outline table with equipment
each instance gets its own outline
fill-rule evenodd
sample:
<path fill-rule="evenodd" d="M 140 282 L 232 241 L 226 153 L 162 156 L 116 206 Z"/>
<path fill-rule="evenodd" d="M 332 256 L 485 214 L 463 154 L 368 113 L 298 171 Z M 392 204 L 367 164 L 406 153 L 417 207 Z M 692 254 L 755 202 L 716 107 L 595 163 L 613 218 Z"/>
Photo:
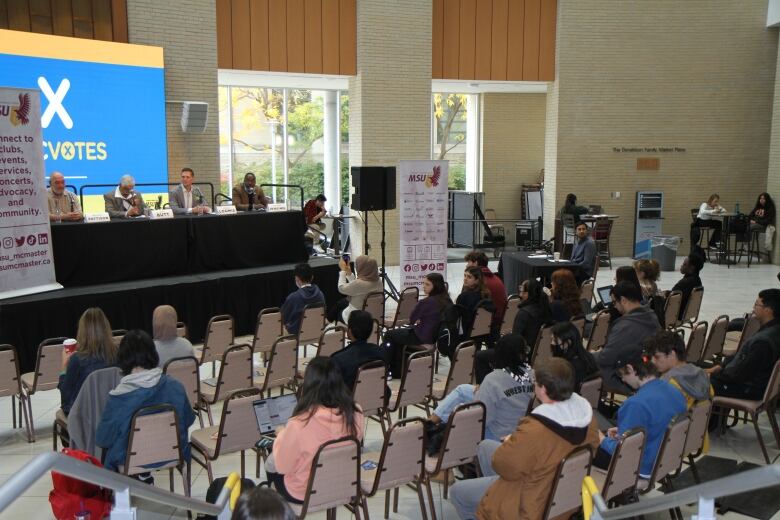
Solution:
<path fill-rule="evenodd" d="M 531 252 L 504 252 L 499 262 L 498 271 L 503 280 L 508 295 L 517 292 L 519 283 L 532 278 L 541 278 L 544 284 L 550 280 L 553 272 L 562 268 L 571 270 L 576 277 L 581 269 L 579 265 L 566 260 L 553 261 L 551 256 L 547 255 L 535 254 Z"/>

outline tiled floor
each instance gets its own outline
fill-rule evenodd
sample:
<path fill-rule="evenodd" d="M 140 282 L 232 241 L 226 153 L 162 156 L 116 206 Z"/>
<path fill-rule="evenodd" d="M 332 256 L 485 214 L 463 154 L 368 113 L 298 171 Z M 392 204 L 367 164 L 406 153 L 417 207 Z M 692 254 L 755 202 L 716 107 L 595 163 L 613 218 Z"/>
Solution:
<path fill-rule="evenodd" d="M 780 267 L 769 265 L 754 265 L 749 269 L 744 265 L 730 267 L 706 264 L 701 276 L 705 287 L 705 295 L 700 318 L 710 321 L 723 313 L 733 317 L 751 310 L 757 292 L 761 289 L 780 286 L 776 277 Z M 59 395 L 57 391 L 37 393 L 33 398 L 33 409 L 38 439 L 36 443 L 28 444 L 20 430 L 11 430 L 10 398 L 0 398 L 0 484 L 20 469 L 34 456 L 51 450 L 51 426 L 55 412 L 59 406 Z M 751 425 L 741 425 L 712 440 L 711 455 L 762 463 L 763 459 Z M 53 518 L 47 497 L 52 485 L 47 476 L 35 483 L 4 512 L 0 514 L 0 518 L 34 520 Z M 139 518 L 148 519 L 186 518 L 186 513 L 139 502 Z M 421 518 L 416 495 L 405 488 L 401 493 L 399 513 L 392 518 Z M 434 485 L 434 502 L 440 518 L 456 519 L 457 515 L 451 505 L 442 498 L 440 486 Z M 239 456 L 235 454 L 222 457 L 213 465 L 216 476 L 239 470 Z M 205 471 L 193 464 L 193 496 L 203 498 L 209 484 Z M 377 451 L 381 444 L 381 432 L 378 425 L 372 422 L 367 429 L 366 450 Z M 463 264 L 450 263 L 447 277 L 454 294 L 461 285 Z M 613 272 L 604 267 L 600 270 L 596 286 L 606 285 L 612 282 L 613 273 L 618 266 L 629 264 L 629 259 L 618 259 L 613 263 Z M 761 426 L 771 457 L 778 456 L 779 448 L 774 441 L 768 424 L 765 420 Z M 370 513 L 375 518 L 381 518 L 383 513 L 383 497 L 369 499 Z M 660 286 L 665 289 L 671 288 L 680 275 L 670 272 L 663 274 Z M 167 486 L 167 476 L 159 473 L 157 480 L 159 486 Z M 398 268 L 388 268 L 389 273 L 393 279 L 398 280 Z M 338 513 L 341 518 L 347 517 L 349 513 L 342 509 Z M 666 518 L 666 512 L 651 516 L 658 519 Z M 696 511 L 689 509 L 684 511 L 687 518 Z M 249 457 L 248 468 L 253 468 L 254 459 Z M 742 518 L 738 515 L 728 514 L 723 518 Z M 780 513 L 772 517 L 780 520 Z M 177 490 L 182 488 L 177 479 Z M 325 518 L 324 514 L 313 516 Z"/>

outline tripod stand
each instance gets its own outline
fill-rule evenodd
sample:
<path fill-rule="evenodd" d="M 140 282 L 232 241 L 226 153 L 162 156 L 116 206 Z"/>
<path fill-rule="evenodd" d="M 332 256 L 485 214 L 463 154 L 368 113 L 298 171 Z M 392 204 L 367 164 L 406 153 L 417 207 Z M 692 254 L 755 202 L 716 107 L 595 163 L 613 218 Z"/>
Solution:
<path fill-rule="evenodd" d="M 396 301 L 400 299 L 400 293 L 393 283 L 386 271 L 386 245 L 385 236 L 386 210 L 382 208 L 382 218 L 380 226 L 381 230 L 381 239 L 380 243 L 381 253 L 381 264 L 379 276 L 383 281 L 385 300 L 389 297 Z M 364 254 L 368 255 L 370 247 L 368 239 L 368 211 L 364 211 Z"/>

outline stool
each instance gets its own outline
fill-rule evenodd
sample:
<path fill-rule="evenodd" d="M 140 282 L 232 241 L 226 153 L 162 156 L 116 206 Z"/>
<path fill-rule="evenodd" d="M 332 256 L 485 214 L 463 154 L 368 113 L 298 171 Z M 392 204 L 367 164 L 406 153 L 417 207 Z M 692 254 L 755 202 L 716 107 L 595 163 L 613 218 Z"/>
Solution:
<path fill-rule="evenodd" d="M 760 245 L 760 234 L 766 231 L 759 228 L 750 229 L 750 237 L 747 254 L 748 257 L 747 266 L 750 267 L 753 255 L 755 255 L 759 264 L 761 263 L 761 255 L 764 254 L 767 256 L 767 262 L 771 262 L 771 256 L 769 252 L 762 252 Z"/>

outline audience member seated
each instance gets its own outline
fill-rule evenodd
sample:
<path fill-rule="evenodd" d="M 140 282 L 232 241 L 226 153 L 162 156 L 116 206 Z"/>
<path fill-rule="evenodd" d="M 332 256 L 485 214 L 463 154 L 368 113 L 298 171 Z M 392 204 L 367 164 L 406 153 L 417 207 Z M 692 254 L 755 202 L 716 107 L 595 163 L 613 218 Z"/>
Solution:
<path fill-rule="evenodd" d="M 259 486 L 247 491 L 242 492 L 237 502 L 230 520 L 297 520 L 297 517 L 288 503 L 275 491 L 265 487 Z"/>
<path fill-rule="evenodd" d="M 232 202 L 238 211 L 244 211 L 263 210 L 267 208 L 268 200 L 262 188 L 256 187 L 256 176 L 251 172 L 245 173 L 245 175 L 242 183 L 232 187 Z"/>
<path fill-rule="evenodd" d="M 159 359 L 159 367 L 164 368 L 165 364 L 171 359 L 191 356 L 195 356 L 195 352 L 189 340 L 183 337 L 179 337 L 177 331 L 177 326 L 178 320 L 176 311 L 171 305 L 163 305 L 155 308 L 153 315 L 153 336 L 156 349 Z"/>
<path fill-rule="evenodd" d="M 752 230 L 766 231 L 768 226 L 774 226 L 776 214 L 775 206 L 773 200 L 769 194 L 765 192 L 760 194 L 753 209 L 749 215 L 751 232 Z M 771 239 L 766 242 L 771 243 Z"/>
<path fill-rule="evenodd" d="M 446 423 L 457 406 L 474 401 L 481 401 L 485 406 L 486 411 L 485 432 L 485 439 L 498 440 L 510 434 L 516 429 L 518 421 L 526 414 L 530 400 L 534 398 L 533 372 L 528 362 L 528 348 L 522 337 L 516 334 L 507 334 L 498 340 L 494 349 L 495 353 L 493 362 L 494 370 L 488 374 L 480 385 L 460 384 L 441 401 L 429 418 L 434 423 Z"/>
<path fill-rule="evenodd" d="M 146 332 L 139 330 L 131 330 L 123 338 L 119 346 L 118 364 L 124 376 L 118 386 L 110 392 L 109 399 L 96 432 L 96 444 L 104 449 L 104 467 L 116 471 L 125 461 L 130 427 L 133 415 L 141 408 L 163 404 L 172 405 L 176 412 L 179 423 L 180 443 L 185 459 L 189 461 L 190 450 L 188 429 L 196 419 L 185 390 L 180 382 L 164 374 L 158 366 L 159 360 L 153 340 Z"/>
<path fill-rule="evenodd" d="M 290 420 L 278 434 L 273 446 L 273 452 L 266 462 L 266 471 L 268 479 L 276 489 L 287 501 L 298 504 L 303 502 L 313 460 L 320 446 L 326 442 L 346 436 L 353 436 L 361 441 L 365 427 L 365 419 L 360 409 L 354 402 L 350 391 L 344 383 L 338 368 L 332 359 L 324 357 L 316 357 L 307 366 L 297 405 Z"/>
<path fill-rule="evenodd" d="M 575 194 L 569 193 L 566 197 L 564 205 L 560 212 L 562 217 L 565 214 L 569 214 L 573 216 L 575 222 L 579 221 L 581 216 L 588 213 L 588 209 L 586 207 L 577 205 L 577 198 Z"/>
<path fill-rule="evenodd" d="M 706 370 L 710 375 L 715 394 L 721 396 L 760 401 L 763 397 L 775 364 L 780 357 L 780 289 L 766 289 L 759 292 L 753 311 L 761 324 L 759 331 L 747 339 L 736 354 L 728 358 L 721 364 Z"/>
<path fill-rule="evenodd" d="M 83 218 L 82 211 L 78 196 L 65 188 L 65 179 L 62 173 L 58 172 L 53 172 L 50 177 L 50 186 L 47 193 L 48 197 L 48 203 L 49 219 L 52 221 L 77 221 Z"/>
<path fill-rule="evenodd" d="M 442 320 L 442 314 L 447 306 L 453 305 L 447 290 L 442 275 L 438 273 L 430 273 L 423 279 L 423 291 L 426 296 L 416 304 L 410 316 L 411 327 L 394 329 L 387 332 L 384 337 L 383 346 L 388 349 L 386 357 L 393 378 L 400 378 L 403 371 L 404 347 L 435 343 L 437 334 Z"/>
<path fill-rule="evenodd" d="M 700 228 L 709 228 L 713 230 L 710 236 L 708 247 L 716 250 L 721 240 L 722 226 L 722 221 L 712 218 L 713 215 L 718 215 L 727 211 L 719 205 L 719 194 L 711 194 L 707 201 L 701 204 L 697 215 L 695 227 Z M 699 242 L 698 237 L 701 236 L 697 234 L 692 241 L 695 244 Z"/>
<path fill-rule="evenodd" d="M 480 302 L 487 300 L 489 304 L 486 310 L 493 310 L 494 308 L 491 298 L 491 294 L 484 281 L 483 274 L 479 267 L 465 267 L 462 290 L 455 302 L 458 308 L 460 314 L 463 333 L 463 337 L 469 337 Z"/>
<path fill-rule="evenodd" d="M 593 277 L 597 253 L 596 245 L 589 235 L 589 229 L 586 223 L 582 222 L 578 222 L 575 227 L 577 241 L 573 248 L 570 260 L 571 262 L 580 266 L 580 270 L 577 276 L 577 283 L 580 284 L 584 281 Z"/>
<path fill-rule="evenodd" d="M 623 383 L 637 392 L 623 402 L 617 413 L 617 426 L 607 430 L 606 435 L 600 434 L 601 441 L 593 462 L 594 466 L 603 469 L 607 469 L 618 442 L 616 438 L 631 429 L 640 427 L 645 430 L 647 437 L 640 465 L 640 478 L 650 478 L 659 449 L 667 427 L 674 416 L 686 412 L 687 408 L 684 396 L 669 383 L 658 378 L 658 372 L 649 358 L 641 353 L 634 352 L 627 357 L 619 359 L 616 364 L 616 370 Z"/>
<path fill-rule="evenodd" d="M 552 319 L 553 322 L 567 321 L 574 317 L 583 315 L 584 311 L 580 296 L 580 290 L 571 271 L 567 269 L 559 269 L 552 273 L 551 281 L 552 283 L 550 304 Z"/>
<path fill-rule="evenodd" d="M 639 283 L 644 301 L 649 302 L 656 296 L 660 294 L 657 284 L 660 276 L 660 265 L 656 260 L 648 259 L 642 259 L 634 262 L 633 267 Z"/>
<path fill-rule="evenodd" d="M 614 306 L 621 316 L 610 328 L 606 342 L 603 348 L 594 354 L 606 388 L 627 394 L 633 391 L 624 384 L 616 372 L 616 364 L 619 359 L 627 359 L 632 358 L 641 353 L 644 339 L 661 329 L 659 322 L 654 312 L 641 304 L 641 293 L 639 288 L 632 283 L 623 281 L 616 284 L 611 292 L 611 298 Z"/>
<path fill-rule="evenodd" d="M 386 362 L 385 351 L 375 344 L 367 341 L 371 335 L 374 323 L 373 318 L 370 313 L 360 310 L 355 310 L 350 314 L 348 322 L 348 337 L 351 343 L 341 350 L 332 355 L 331 358 L 340 371 L 345 384 L 350 391 L 353 389 L 359 368 L 365 364 L 377 360 Z"/>
<path fill-rule="evenodd" d="M 63 371 L 60 375 L 58 387 L 61 395 L 61 408 L 67 416 L 87 376 L 92 372 L 115 365 L 117 357 L 117 349 L 112 336 L 111 326 L 102 310 L 96 306 L 86 310 L 79 319 L 77 335 L 77 351 L 69 353 L 63 348 L 62 355 L 62 362 Z"/>
<path fill-rule="evenodd" d="M 552 322 L 552 314 L 548 297 L 544 290 L 543 284 L 535 279 L 531 279 L 525 281 L 520 284 L 520 290 L 519 294 L 521 301 L 518 312 L 513 323 L 512 333 L 522 335 L 528 345 L 534 345 L 538 336 L 540 329 Z"/>
<path fill-rule="evenodd" d="M 671 331 L 660 331 L 644 340 L 644 351 L 651 359 L 662 380 L 669 382 L 681 392 L 686 400 L 688 410 L 698 401 L 709 399 L 713 396 L 713 392 L 708 375 L 703 369 L 686 361 L 686 345 L 681 335 Z"/>
<path fill-rule="evenodd" d="M 186 167 L 181 170 L 181 184 L 169 192 L 169 203 L 173 213 L 177 215 L 190 214 L 199 214 L 210 213 L 211 209 L 208 205 L 206 200 L 202 192 L 198 186 L 193 185 L 194 177 L 194 172 L 190 167 Z"/>
<path fill-rule="evenodd" d="M 296 264 L 294 271 L 295 283 L 298 288 L 287 296 L 281 308 L 281 312 L 285 329 L 290 334 L 296 334 L 300 331 L 300 326 L 305 306 L 318 303 L 325 304 L 325 298 L 321 291 L 313 282 L 314 277 L 312 269 L 310 265 L 306 263 Z"/>
<path fill-rule="evenodd" d="M 340 270 L 338 284 L 338 291 L 346 296 L 332 305 L 328 312 L 328 321 L 333 322 L 339 321 L 346 323 L 351 312 L 355 310 L 362 310 L 367 296 L 373 292 L 382 292 L 384 288 L 382 280 L 380 279 L 376 260 L 364 255 L 356 257 L 355 263 L 356 275 L 352 271 L 350 265 L 343 258 L 339 260 Z"/>
<path fill-rule="evenodd" d="M 501 442 L 485 440 L 480 446 L 480 455 L 493 461 L 489 465 L 481 457 L 482 478 L 458 481 L 451 489 L 451 499 L 461 519 L 484 519 L 499 520 L 516 518 L 529 519 L 542 518 L 555 473 L 561 460 L 578 446 L 590 446 L 594 451 L 598 444 L 598 431 L 591 407 L 587 400 L 574 393 L 574 374 L 570 363 L 557 357 L 541 362 L 535 369 L 535 394 L 541 403 L 530 415 L 521 419 L 515 431 Z"/>
<path fill-rule="evenodd" d="M 135 181 L 133 177 L 129 175 L 123 175 L 117 188 L 104 194 L 104 200 L 105 210 L 109 215 L 111 219 L 121 219 L 142 216 L 146 207 L 141 194 L 134 191 L 135 185 Z"/>
<path fill-rule="evenodd" d="M 694 288 L 702 286 L 702 282 L 699 274 L 704 264 L 703 258 L 697 254 L 690 254 L 684 259 L 679 272 L 684 276 L 673 286 L 672 291 L 677 290 L 682 291 L 682 299 L 679 314 L 679 319 L 683 318 L 687 303 Z"/>
<path fill-rule="evenodd" d="M 570 322 L 561 322 L 554 325 L 552 329 L 552 353 L 554 357 L 562 358 L 570 362 L 574 370 L 575 380 L 575 388 L 579 388 L 582 383 L 597 374 L 599 369 L 593 356 L 590 352 L 587 352 L 583 346 L 580 333 L 575 325 Z"/>
<path fill-rule="evenodd" d="M 492 327 L 492 335 L 494 339 L 497 338 L 506 308 L 507 304 L 507 293 L 502 280 L 489 269 L 487 256 L 484 252 L 473 250 L 464 257 L 468 268 L 475 266 L 480 268 L 482 272 L 485 284 L 490 292 L 495 309 L 491 323 Z"/>

